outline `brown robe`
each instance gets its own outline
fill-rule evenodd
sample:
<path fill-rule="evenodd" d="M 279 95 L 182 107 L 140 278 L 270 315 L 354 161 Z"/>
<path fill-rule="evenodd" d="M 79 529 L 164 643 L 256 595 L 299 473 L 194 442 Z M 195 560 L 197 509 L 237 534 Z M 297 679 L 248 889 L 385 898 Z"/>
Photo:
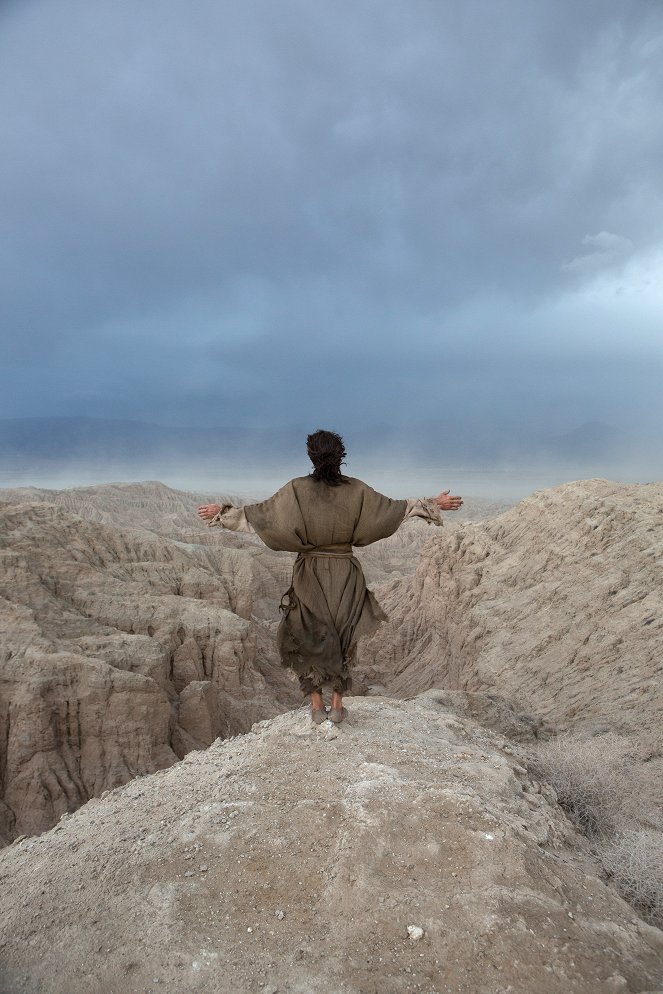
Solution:
<path fill-rule="evenodd" d="M 294 670 L 305 693 L 327 684 L 340 691 L 349 689 L 351 682 L 349 666 L 354 656 L 357 640 L 374 632 L 386 616 L 371 591 L 367 589 L 361 565 L 352 553 L 352 546 L 363 547 L 393 534 L 404 519 L 408 506 L 407 500 L 393 500 L 377 492 L 358 479 L 348 477 L 349 483 L 331 486 L 305 475 L 290 481 L 268 500 L 243 507 L 246 519 L 269 549 L 297 552 L 290 589 L 283 596 L 281 607 L 283 614 L 277 633 L 277 642 L 283 665 Z"/>

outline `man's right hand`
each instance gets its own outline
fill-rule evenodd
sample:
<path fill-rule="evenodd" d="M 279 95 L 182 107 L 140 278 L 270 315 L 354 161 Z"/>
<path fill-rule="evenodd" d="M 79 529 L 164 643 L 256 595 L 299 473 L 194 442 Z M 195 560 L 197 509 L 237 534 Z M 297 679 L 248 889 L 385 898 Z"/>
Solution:
<path fill-rule="evenodd" d="M 204 520 L 210 520 L 216 516 L 221 510 L 221 506 L 214 504 L 207 505 L 201 505 L 198 509 L 198 515 Z"/>

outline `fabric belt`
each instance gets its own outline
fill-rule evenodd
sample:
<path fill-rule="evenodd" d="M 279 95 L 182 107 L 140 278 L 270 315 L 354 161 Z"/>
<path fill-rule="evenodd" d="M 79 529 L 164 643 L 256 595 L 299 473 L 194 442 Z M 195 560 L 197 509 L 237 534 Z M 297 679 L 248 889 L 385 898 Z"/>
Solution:
<path fill-rule="evenodd" d="M 314 557 L 325 557 L 348 558 L 353 556 L 353 552 L 352 545 L 347 543 L 317 547 L 310 549 L 300 551 L 298 555 L 305 558 Z"/>

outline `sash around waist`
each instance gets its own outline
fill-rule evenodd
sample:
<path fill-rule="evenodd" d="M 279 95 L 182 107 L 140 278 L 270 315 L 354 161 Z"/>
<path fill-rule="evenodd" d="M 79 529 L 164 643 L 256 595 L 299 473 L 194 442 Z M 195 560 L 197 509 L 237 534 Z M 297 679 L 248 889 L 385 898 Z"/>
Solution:
<path fill-rule="evenodd" d="M 303 550 L 298 553 L 298 557 L 308 558 L 309 557 L 337 557 L 346 558 L 353 557 L 353 552 L 352 545 L 348 543 L 334 544 L 326 546 L 315 547 L 311 549 Z"/>

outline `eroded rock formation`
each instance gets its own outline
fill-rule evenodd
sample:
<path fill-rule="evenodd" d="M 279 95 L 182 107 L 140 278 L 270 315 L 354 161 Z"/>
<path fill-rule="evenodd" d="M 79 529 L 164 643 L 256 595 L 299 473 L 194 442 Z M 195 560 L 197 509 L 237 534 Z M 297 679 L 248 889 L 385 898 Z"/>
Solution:
<path fill-rule="evenodd" d="M 313 726 L 303 708 L 257 725 L 252 732 L 189 755 L 184 762 L 96 798 L 41 837 L 17 842 L 0 853 L 2 978 L 6 994 L 112 994 L 122 990 L 175 990 L 184 994 L 253 994 L 257 991 L 343 992 L 347 994 L 466 991 L 476 994 L 632 994 L 660 989 L 663 979 L 663 932 L 643 923 L 599 874 L 582 838 L 573 831 L 548 787 L 531 780 L 511 746 L 470 719 L 453 716 L 433 692 L 413 700 L 355 699 L 342 727 Z"/>
<path fill-rule="evenodd" d="M 159 483 L 111 485 L 65 491 L 8 490 L 0 507 L 2 552 L 0 699 L 0 838 L 39 831 L 102 790 L 164 766 L 221 736 L 236 734 L 300 701 L 296 685 L 279 666 L 274 644 L 279 598 L 289 583 L 292 555 L 269 552 L 255 538 L 207 528 L 195 518 L 196 505 L 211 496 L 171 491 Z M 545 735 L 571 726 L 636 734 L 661 727 L 660 661 L 663 488 L 660 484 L 630 486 L 594 479 L 540 492 L 497 517 L 471 522 L 447 514 L 443 530 L 412 522 L 386 541 L 358 554 L 391 619 L 360 651 L 357 691 L 385 687 L 391 695 L 408 696 L 434 686 L 469 692 L 489 725 Z M 496 508 L 479 501 L 466 509 L 475 516 Z"/>
<path fill-rule="evenodd" d="M 203 541 L 199 543 L 170 540 L 142 528 L 124 528 L 83 518 L 52 503 L 4 503 L 0 504 L 0 623 L 2 627 L 0 670 L 0 836 L 6 841 L 20 833 L 38 832 L 91 797 L 134 776 L 168 766 L 190 750 L 207 747 L 216 737 L 237 734 L 255 721 L 294 705 L 300 698 L 295 686 L 275 658 L 271 604 L 287 584 L 291 557 L 261 549 L 249 541 L 240 546 L 235 535 L 213 542 L 209 531 L 193 517 L 191 528 Z"/>
<path fill-rule="evenodd" d="M 180 492 L 154 481 L 145 483 L 110 484 L 56 491 L 29 487 L 3 490 L 0 505 L 0 626 L 0 845 L 21 833 L 39 832 L 98 793 L 140 774 L 163 768 L 193 749 L 205 748 L 217 737 L 245 731 L 255 721 L 288 708 L 301 700 L 297 685 L 279 665 L 274 640 L 280 597 L 289 585 L 293 556 L 269 551 L 253 536 L 207 528 L 196 516 L 197 505 L 213 501 L 243 502 L 238 496 Z M 410 523 L 388 541 L 360 553 L 371 584 L 414 570 L 418 549 L 431 532 L 425 524 Z M 471 516 L 495 510 L 489 501 L 469 501 L 464 513 Z"/>
<path fill-rule="evenodd" d="M 416 574 L 379 587 L 378 593 L 390 619 L 371 640 L 363 643 L 360 656 L 364 682 L 384 684 L 394 695 L 407 696 L 432 687 L 497 693 L 520 710 L 529 711 L 558 730 L 582 726 L 588 731 L 640 732 L 662 727 L 663 707 L 661 646 L 663 631 L 663 484 L 629 485 L 589 479 L 538 492 L 497 517 L 436 533 L 424 547 Z"/>

